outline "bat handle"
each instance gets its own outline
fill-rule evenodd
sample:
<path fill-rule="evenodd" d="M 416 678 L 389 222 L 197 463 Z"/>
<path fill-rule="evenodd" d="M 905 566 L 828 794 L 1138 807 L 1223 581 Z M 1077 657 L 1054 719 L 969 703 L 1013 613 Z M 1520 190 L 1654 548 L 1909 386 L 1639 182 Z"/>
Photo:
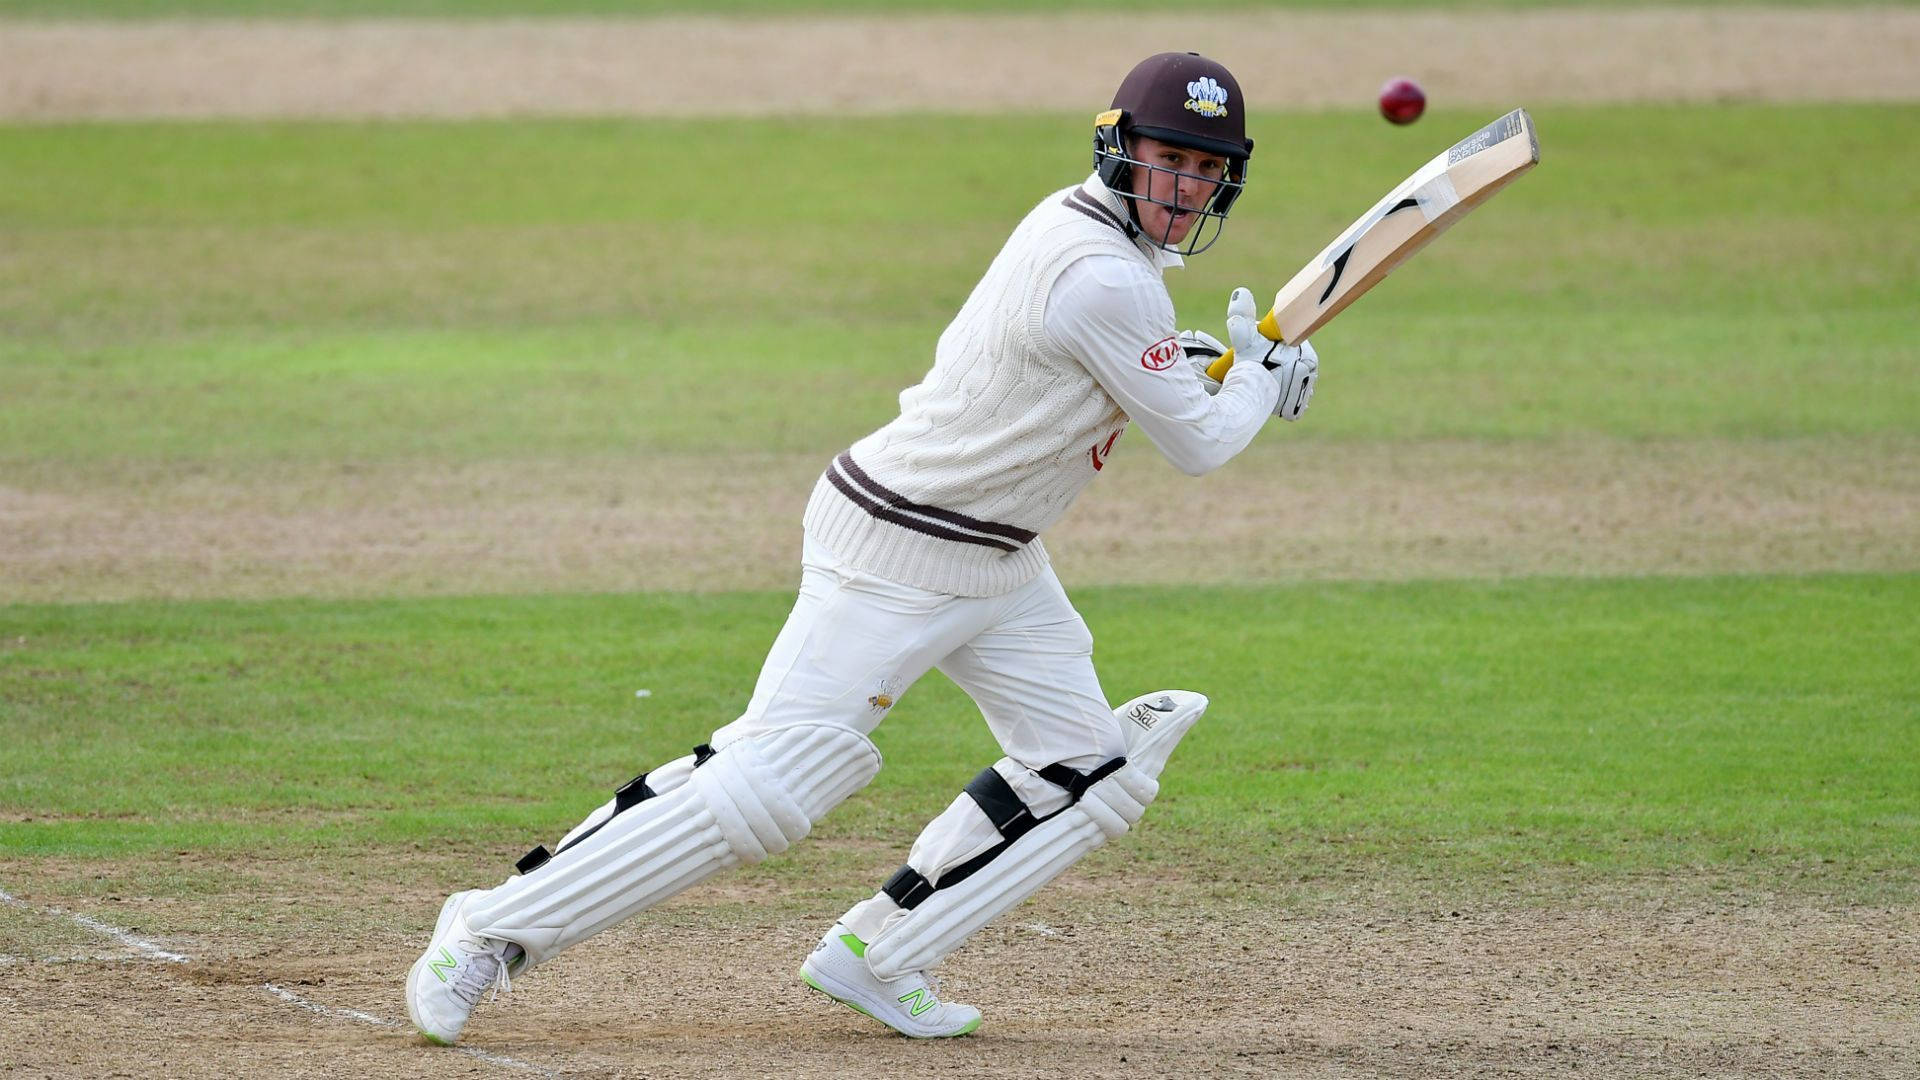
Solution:
<path fill-rule="evenodd" d="M 1209 366 L 1206 373 L 1209 378 L 1217 382 L 1223 381 L 1234 360 L 1235 354 L 1233 349 L 1229 348 Z M 1283 337 L 1275 318 L 1275 313 L 1271 310 L 1259 321 L 1258 328 L 1262 336 L 1274 341 L 1282 341 Z"/>

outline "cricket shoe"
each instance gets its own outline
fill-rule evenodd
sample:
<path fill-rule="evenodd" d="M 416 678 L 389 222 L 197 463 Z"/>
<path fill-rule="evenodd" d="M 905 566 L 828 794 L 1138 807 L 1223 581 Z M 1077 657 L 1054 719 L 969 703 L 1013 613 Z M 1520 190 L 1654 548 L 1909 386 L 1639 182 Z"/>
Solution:
<path fill-rule="evenodd" d="M 452 894 L 444 904 L 426 952 L 412 965 L 406 987 L 407 1010 L 416 1029 L 430 1042 L 453 1046 L 481 998 L 490 988 L 511 991 L 510 970 L 523 966 L 526 957 L 517 944 L 476 936 L 469 929 L 463 912 L 470 900 L 483 894 L 484 890 L 470 890 Z"/>
<path fill-rule="evenodd" d="M 933 980 L 923 972 L 915 972 L 890 981 L 875 976 L 865 958 L 866 943 L 837 922 L 803 963 L 799 974 L 808 985 L 833 999 L 883 1023 L 910 1038 L 937 1038 L 959 1036 L 976 1030 L 981 1020 L 981 1013 L 971 1006 L 939 1000 Z"/>

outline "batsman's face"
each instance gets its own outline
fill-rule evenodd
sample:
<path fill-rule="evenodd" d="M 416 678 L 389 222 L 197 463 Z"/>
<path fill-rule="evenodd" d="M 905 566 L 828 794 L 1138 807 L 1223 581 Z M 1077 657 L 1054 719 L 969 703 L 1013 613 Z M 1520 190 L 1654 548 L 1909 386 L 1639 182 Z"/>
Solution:
<path fill-rule="evenodd" d="M 1144 197 L 1135 203 L 1141 227 L 1149 238 L 1169 245 L 1181 242 L 1199 219 L 1197 211 L 1206 206 L 1218 188 L 1229 163 L 1224 157 L 1168 144 L 1140 135 L 1133 144 L 1133 159 L 1153 167 L 1132 169 L 1133 194 Z"/>

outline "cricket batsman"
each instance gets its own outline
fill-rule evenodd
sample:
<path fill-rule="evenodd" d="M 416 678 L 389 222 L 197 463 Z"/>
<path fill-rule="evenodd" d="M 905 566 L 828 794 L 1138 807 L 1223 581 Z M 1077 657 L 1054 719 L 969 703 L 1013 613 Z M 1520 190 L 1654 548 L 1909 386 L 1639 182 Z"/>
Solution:
<path fill-rule="evenodd" d="M 1095 124 L 1094 174 L 1044 198 L 1020 223 L 939 340 L 931 370 L 900 396 L 900 416 L 831 459 L 805 508 L 801 590 L 743 713 L 693 752 L 635 778 L 549 850 L 536 847 L 501 886 L 452 894 L 405 987 L 411 1020 L 434 1043 L 455 1043 L 485 991 L 716 873 L 782 852 L 877 774 L 882 758 L 867 736 L 922 674 L 937 667 L 972 697 L 1004 752 L 920 833 L 900 870 L 831 925 L 799 970 L 807 984 L 910 1037 L 962 1036 L 979 1026 L 979 1010 L 940 998 L 930 972 L 971 934 L 1138 821 L 1155 796 L 1167 753 L 1208 704 L 1199 693 L 1160 690 L 1112 708 L 1093 668 L 1091 634 L 1059 584 L 1040 536 L 1100 473 L 1131 423 L 1180 471 L 1200 476 L 1243 451 L 1270 416 L 1299 419 L 1318 375 L 1314 351 L 1261 338 L 1250 291 L 1233 291 L 1226 332 L 1239 360 L 1214 384 L 1203 370 L 1225 347 L 1206 333 L 1178 331 L 1163 272 L 1211 245 L 1244 187 L 1251 150 L 1240 87 L 1223 65 L 1193 53 L 1159 53 L 1134 67 Z"/>

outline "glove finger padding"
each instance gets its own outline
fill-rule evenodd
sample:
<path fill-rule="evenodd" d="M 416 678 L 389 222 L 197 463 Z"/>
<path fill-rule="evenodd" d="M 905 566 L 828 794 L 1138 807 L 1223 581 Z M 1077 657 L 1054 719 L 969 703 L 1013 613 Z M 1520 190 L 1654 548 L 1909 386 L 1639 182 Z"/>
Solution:
<path fill-rule="evenodd" d="M 1317 378 L 1317 353 L 1308 341 L 1302 341 L 1299 346 L 1278 345 L 1268 354 L 1263 362 L 1279 384 L 1281 392 L 1273 414 L 1287 421 L 1297 421 L 1308 407 Z"/>
<path fill-rule="evenodd" d="M 1262 356 L 1266 350 L 1260 346 L 1264 341 L 1257 331 L 1257 317 L 1253 297 L 1249 289 L 1242 287 L 1234 290 L 1230 297 L 1226 320 L 1229 343 L 1236 354 L 1236 358 Z"/>

